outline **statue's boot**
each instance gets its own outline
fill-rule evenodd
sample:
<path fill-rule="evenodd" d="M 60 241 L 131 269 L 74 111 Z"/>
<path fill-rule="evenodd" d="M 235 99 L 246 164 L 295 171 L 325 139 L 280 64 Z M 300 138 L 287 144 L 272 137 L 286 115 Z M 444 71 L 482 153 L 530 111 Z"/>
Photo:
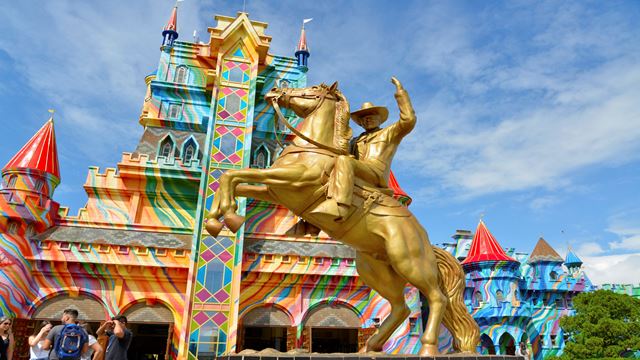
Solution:
<path fill-rule="evenodd" d="M 346 205 L 342 204 L 338 204 L 334 199 L 330 198 L 324 201 L 313 210 L 311 212 L 312 215 L 330 216 L 334 222 L 343 222 L 348 217 L 350 208 Z"/>

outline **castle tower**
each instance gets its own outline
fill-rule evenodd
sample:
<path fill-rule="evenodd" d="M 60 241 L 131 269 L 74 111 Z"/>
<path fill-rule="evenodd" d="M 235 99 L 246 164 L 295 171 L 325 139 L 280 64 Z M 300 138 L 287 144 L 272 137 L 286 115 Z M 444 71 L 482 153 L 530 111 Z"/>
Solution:
<path fill-rule="evenodd" d="M 45 124 L 9 161 L 2 169 L 3 189 L 11 193 L 10 202 L 23 204 L 29 207 L 45 209 L 55 189 L 60 182 L 59 167 L 53 121 L 52 116 Z"/>
<path fill-rule="evenodd" d="M 581 268 L 583 263 L 579 257 L 569 248 L 564 263 L 567 268 L 572 276 L 574 276 L 579 272 Z"/>
<path fill-rule="evenodd" d="M 548 284 L 543 288 L 550 287 L 553 282 L 557 281 L 559 276 L 563 271 L 561 266 L 563 261 L 562 257 L 546 242 L 544 238 L 540 237 L 527 262 L 530 264 L 531 271 L 530 276 L 532 276 L 541 284 Z"/>
<path fill-rule="evenodd" d="M 9 161 L 2 169 L 2 188 L 0 192 L 0 283 L 13 285 L 0 287 L 0 315 L 8 315 L 14 317 L 21 317 L 27 314 L 34 302 L 38 289 L 31 274 L 32 264 L 29 259 L 34 255 L 33 245 L 35 236 L 51 226 L 57 216 L 59 205 L 50 199 L 60 180 L 59 168 L 53 122 L 51 117 L 45 124 Z M 23 304 L 18 308 L 14 304 Z"/>
<path fill-rule="evenodd" d="M 491 354 L 502 354 L 513 353 L 516 344 L 522 338 L 524 325 L 515 323 L 523 320 L 522 316 L 513 317 L 521 312 L 519 288 L 519 262 L 508 256 L 494 237 L 487 228 L 481 219 L 478 225 L 467 258 L 461 263 L 467 275 L 467 300 L 471 301 L 472 315 L 479 325 L 482 333 L 481 344 L 484 352 Z M 505 323 L 510 324 L 508 332 Z"/>
<path fill-rule="evenodd" d="M 295 56 L 297 59 L 299 67 L 303 67 L 305 69 L 309 66 L 307 61 L 310 55 L 310 53 L 307 44 L 305 26 L 306 19 L 302 26 L 300 38 L 296 49 Z"/>

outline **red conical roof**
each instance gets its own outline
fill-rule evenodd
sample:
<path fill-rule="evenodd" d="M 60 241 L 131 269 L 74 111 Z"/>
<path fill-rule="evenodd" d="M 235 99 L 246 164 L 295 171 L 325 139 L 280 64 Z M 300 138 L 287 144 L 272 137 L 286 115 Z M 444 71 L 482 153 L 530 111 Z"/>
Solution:
<path fill-rule="evenodd" d="M 304 25 L 302 28 L 300 37 L 298 45 L 296 51 L 307 51 L 308 53 L 308 50 L 306 38 L 306 33 L 304 27 Z"/>
<path fill-rule="evenodd" d="M 173 31 L 177 32 L 177 6 L 175 6 L 172 11 L 170 18 L 167 24 L 164 29 L 166 31 Z"/>
<path fill-rule="evenodd" d="M 394 175 L 393 171 L 390 171 L 389 182 L 389 188 L 395 193 L 392 195 L 402 203 L 408 206 L 410 205 L 412 200 L 410 196 L 403 191 L 403 190 L 398 183 Z"/>
<path fill-rule="evenodd" d="M 468 255 L 462 264 L 467 264 L 486 261 L 510 261 L 517 262 L 514 259 L 506 255 L 506 254 L 497 241 L 489 231 L 483 221 L 480 220 L 470 249 Z"/>
<path fill-rule="evenodd" d="M 60 178 L 56 143 L 52 117 L 14 156 L 5 166 L 3 170 L 23 168 L 38 170 L 48 173 Z"/>

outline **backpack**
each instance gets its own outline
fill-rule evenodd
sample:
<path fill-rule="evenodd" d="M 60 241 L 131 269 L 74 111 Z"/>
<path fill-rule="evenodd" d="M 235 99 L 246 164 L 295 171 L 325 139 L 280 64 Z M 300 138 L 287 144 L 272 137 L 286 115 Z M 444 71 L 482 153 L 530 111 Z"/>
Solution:
<path fill-rule="evenodd" d="M 57 339 L 54 350 L 60 360 L 79 360 L 85 343 L 88 341 L 85 331 L 79 326 L 75 324 L 65 324 Z"/>

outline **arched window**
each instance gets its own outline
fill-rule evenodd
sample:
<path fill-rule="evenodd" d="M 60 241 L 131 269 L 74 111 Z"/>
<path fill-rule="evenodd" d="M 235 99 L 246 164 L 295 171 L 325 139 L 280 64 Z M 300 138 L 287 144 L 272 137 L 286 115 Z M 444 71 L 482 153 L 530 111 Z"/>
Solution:
<path fill-rule="evenodd" d="M 289 88 L 290 85 L 288 80 L 284 79 L 281 79 L 279 82 L 279 88 Z"/>
<path fill-rule="evenodd" d="M 159 157 L 160 156 L 167 158 L 173 156 L 174 152 L 174 142 L 170 136 L 166 136 L 164 140 L 163 139 L 160 145 Z"/>
<path fill-rule="evenodd" d="M 177 67 L 174 79 L 174 82 L 182 84 L 186 83 L 187 79 L 188 70 L 186 66 L 182 65 Z"/>
<path fill-rule="evenodd" d="M 183 162 L 186 163 L 190 162 L 193 159 L 197 159 L 197 144 L 194 139 L 191 137 L 184 143 L 182 152 L 183 156 Z"/>
<path fill-rule="evenodd" d="M 475 307 L 480 306 L 481 303 L 483 299 L 482 297 L 482 293 L 480 291 L 476 291 L 473 295 L 473 303 Z"/>
<path fill-rule="evenodd" d="M 9 221 L 8 225 L 7 230 L 9 234 L 17 234 L 18 230 L 18 223 L 15 221 Z"/>
<path fill-rule="evenodd" d="M 268 150 L 264 145 L 265 144 L 260 144 L 262 145 L 259 145 L 254 154 L 254 167 L 259 168 L 267 168 L 270 164 L 270 154 Z"/>
<path fill-rule="evenodd" d="M 552 281 L 556 281 L 558 277 L 558 275 L 555 271 L 551 271 L 550 274 L 550 278 Z"/>
<path fill-rule="evenodd" d="M 31 224 L 32 225 L 28 225 L 26 229 L 25 236 L 28 239 L 30 239 L 37 234 L 36 233 L 34 226 Z"/>
<path fill-rule="evenodd" d="M 496 293 L 496 299 L 497 303 L 502 303 L 504 300 L 504 296 L 502 291 L 501 290 L 497 290 Z"/>

